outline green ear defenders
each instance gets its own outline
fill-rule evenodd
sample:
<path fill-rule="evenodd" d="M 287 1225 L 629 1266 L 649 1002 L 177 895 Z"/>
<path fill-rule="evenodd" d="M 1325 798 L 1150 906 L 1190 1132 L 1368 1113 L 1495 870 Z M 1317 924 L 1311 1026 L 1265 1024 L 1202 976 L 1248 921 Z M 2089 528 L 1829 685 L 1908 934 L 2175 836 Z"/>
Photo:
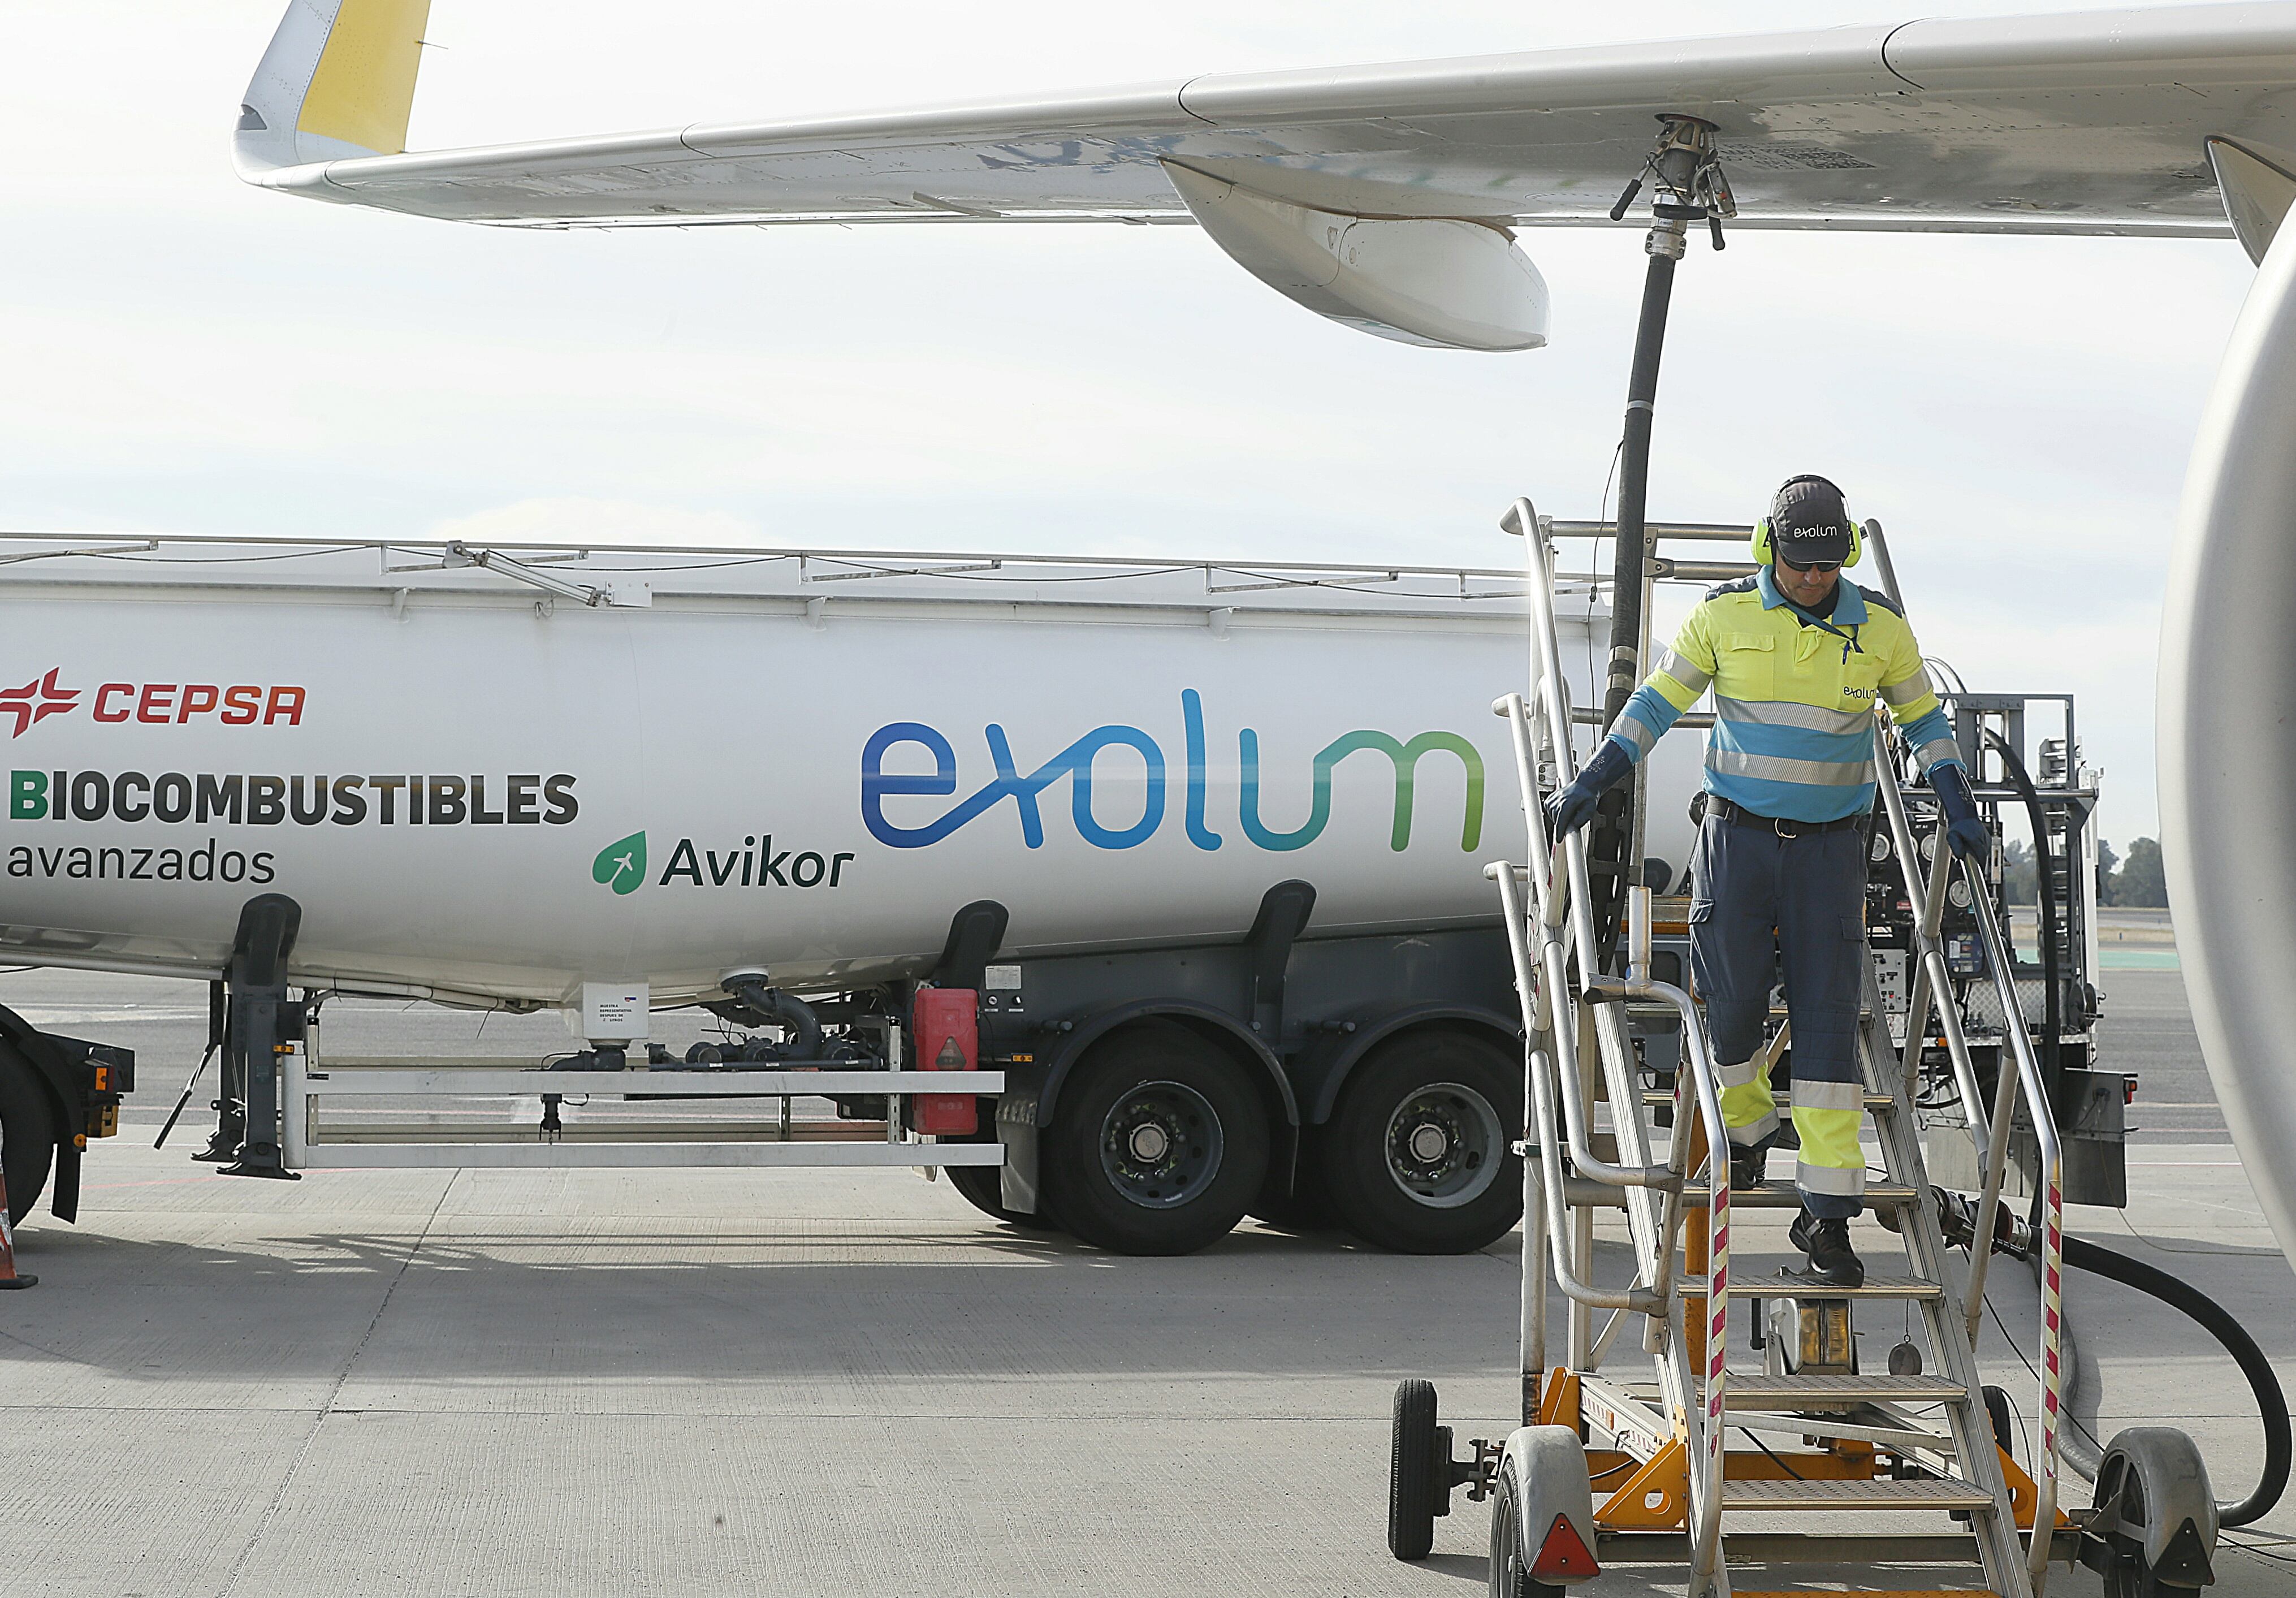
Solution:
<path fill-rule="evenodd" d="M 1788 479 L 1774 496 L 1771 512 L 1754 524 L 1751 541 L 1752 556 L 1757 564 L 1769 565 L 1775 558 L 1772 534 L 1772 519 L 1776 516 L 1790 490 L 1802 484 L 1822 485 L 1844 504 L 1843 515 L 1849 528 L 1849 547 L 1841 564 L 1845 568 L 1857 565 L 1862 555 L 1862 529 L 1859 523 L 1847 513 L 1846 500 L 1836 485 L 1817 474 L 1804 474 Z"/>

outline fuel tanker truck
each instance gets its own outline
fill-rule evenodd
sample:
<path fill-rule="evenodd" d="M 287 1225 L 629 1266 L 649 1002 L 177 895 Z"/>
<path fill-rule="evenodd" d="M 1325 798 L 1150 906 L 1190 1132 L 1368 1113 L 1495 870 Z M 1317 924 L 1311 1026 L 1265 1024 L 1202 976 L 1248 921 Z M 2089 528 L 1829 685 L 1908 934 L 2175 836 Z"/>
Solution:
<path fill-rule="evenodd" d="M 1293 1225 L 1334 1223 L 1399 1250 L 1472 1250 L 1501 1236 L 1519 1214 L 1520 1046 L 1507 949 L 1484 863 L 1524 853 L 1510 739 L 1491 702 L 1527 675 L 1521 576 L 1505 571 L 929 555 L 15 537 L 0 541 L 0 717 L 9 791 L 0 855 L 0 960 L 206 979 L 221 1092 L 206 1157 L 240 1176 L 371 1165 L 882 1164 L 936 1169 L 984 1210 L 1120 1250 L 1184 1252 L 1219 1237 L 1248 1212 Z M 41 1032 L 0 1011 L 0 1107 L 11 1211 L 20 1216 L 53 1177 L 56 1213 L 71 1216 L 86 1141 L 112 1130 L 136 1064 L 124 1050 Z M 320 1045 L 324 1006 L 361 994 L 569 1017 L 574 1047 L 513 1073 L 489 1061 L 340 1059 Z M 676 1055 L 650 1038 L 653 1012 L 696 1005 L 717 1018 L 716 1037 Z M 1653 805 L 1646 873 L 1672 880 L 1687 867 L 1688 822 Z M 1578 672 L 1607 614 L 1589 585 L 1565 588 Z M 474 1128 L 435 1113 L 440 1102 L 524 1107 Z M 705 1112 L 699 1123 L 617 1120 L 605 1106 Z M 1669 785 L 1687 794 L 1696 749 L 1679 739 Z"/>

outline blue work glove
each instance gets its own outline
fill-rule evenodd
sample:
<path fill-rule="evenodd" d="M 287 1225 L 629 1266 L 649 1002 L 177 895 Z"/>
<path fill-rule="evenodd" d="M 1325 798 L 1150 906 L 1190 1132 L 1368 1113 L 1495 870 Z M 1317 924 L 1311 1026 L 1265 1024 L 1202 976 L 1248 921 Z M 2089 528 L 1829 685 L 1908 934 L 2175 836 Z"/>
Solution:
<path fill-rule="evenodd" d="M 1932 766 L 1929 774 L 1931 785 L 1940 802 L 1947 825 L 1947 840 L 1955 856 L 1965 859 L 1983 856 L 1990 848 L 1989 832 L 1978 815 L 1965 771 L 1958 763 L 1946 763 Z"/>
<path fill-rule="evenodd" d="M 1551 832 L 1557 840 L 1585 825 L 1594 815 L 1601 795 L 1632 769 L 1633 761 L 1624 743 L 1606 737 L 1595 757 L 1572 782 L 1546 799 L 1545 807 Z"/>

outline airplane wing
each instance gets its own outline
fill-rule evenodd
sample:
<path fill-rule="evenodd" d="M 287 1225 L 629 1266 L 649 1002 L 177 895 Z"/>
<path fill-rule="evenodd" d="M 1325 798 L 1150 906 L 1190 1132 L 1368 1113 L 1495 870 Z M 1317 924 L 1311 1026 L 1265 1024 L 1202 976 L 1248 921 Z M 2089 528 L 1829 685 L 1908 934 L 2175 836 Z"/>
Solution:
<path fill-rule="evenodd" d="M 402 152 L 430 0 L 293 0 L 242 105 L 234 156 L 247 181 L 290 193 L 451 220 L 535 226 L 993 221 L 1199 222 L 1246 267 L 1312 308 L 1383 335 L 1486 349 L 1543 343 L 1546 290 L 1505 229 L 1605 222 L 1624 184 L 1644 167 L 1661 114 L 1709 121 L 1737 203 L 1736 226 L 2241 237 L 2258 258 L 2296 191 L 2296 3 L 2215 4 L 1985 20 L 1923 20 L 1778 34 L 1284 72 L 1220 75 L 1048 97 L 823 119 L 730 124 L 422 153 Z"/>
<path fill-rule="evenodd" d="M 286 192 L 447 219 L 546 225 L 949 220 L 1187 220 L 1188 209 L 1165 173 L 1174 164 L 1308 208 L 1364 216 L 1461 218 L 1521 226 L 1600 221 L 1649 151 L 1657 113 L 1688 113 L 1713 121 L 1745 225 L 2026 233 L 2230 234 L 2203 141 L 2224 137 L 2286 168 L 2296 164 L 2296 4 L 2217 4 L 1982 20 L 1923 20 L 1802 32 L 1284 72 L 1225 75 L 1048 97 L 816 119 L 729 124 L 416 154 L 395 152 L 404 136 L 427 0 L 296 0 L 250 91 L 236 147 L 249 181 Z"/>

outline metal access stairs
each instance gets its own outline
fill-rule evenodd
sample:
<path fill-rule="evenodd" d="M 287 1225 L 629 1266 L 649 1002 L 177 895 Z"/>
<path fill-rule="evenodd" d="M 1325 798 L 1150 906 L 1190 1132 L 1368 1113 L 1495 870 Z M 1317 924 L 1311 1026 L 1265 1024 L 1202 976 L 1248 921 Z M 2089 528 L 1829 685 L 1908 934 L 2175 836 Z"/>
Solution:
<path fill-rule="evenodd" d="M 1574 1427 L 1584 1442 L 1599 1561 L 1686 1565 L 1690 1598 L 1731 1594 L 1758 1566 L 1957 1566 L 1981 1577 L 1983 1586 L 1865 1589 L 2038 1595 L 2067 1522 L 2056 1511 L 2060 1163 L 2029 1038 L 2011 1028 L 2018 1071 L 2002 1070 L 1991 1103 L 1981 1102 L 1937 938 L 1950 865 L 1924 873 L 1882 724 L 1875 750 L 1892 848 L 1928 914 L 1916 935 L 1917 976 L 1903 1053 L 1893 1044 L 1870 963 L 1857 1048 L 1879 1157 L 1856 1234 L 1870 1274 L 1851 1291 L 1797 1279 L 1798 1255 L 1756 1263 L 1748 1253 L 1769 1245 L 1767 1213 L 1800 1208 L 1790 1183 L 1715 1192 L 1713 1149 L 1727 1146 L 1713 1060 L 1692 996 L 1651 977 L 1649 893 L 1628 895 L 1626 971 L 1610 976 L 1595 941 L 1586 846 L 1576 834 L 1549 846 L 1541 800 L 1576 774 L 1571 713 L 1552 607 L 1554 558 L 1535 511 L 1519 501 L 1508 521 L 1529 546 L 1534 691 L 1498 701 L 1513 733 L 1531 858 L 1488 867 L 1505 906 L 1527 1038 L 1521 1424 Z M 1991 1236 L 2018 1094 L 2043 1141 L 2045 1341 L 2035 1471 L 2029 1474 L 1995 1435 L 1974 1348 L 1990 1250 L 1978 1246 L 1956 1269 L 1927 1172 L 1913 1101 L 1923 1043 L 1941 1032 L 1986 1181 L 1974 1235 Z M 1645 1091 L 1628 1033 L 1626 1001 L 1675 1009 L 1685 1046 L 1673 1093 Z M 1624 1285 L 1595 1281 L 1595 1213 L 1623 1209 L 1636 1269 Z M 1884 1374 L 1859 1368 L 1850 1323 L 1859 1314 L 1909 1333 Z M 1571 1300 L 1568 1350 L 1550 1365 L 1545 1340 L 1549 1279 Z M 1985 887 L 1972 877 L 1989 968 L 2005 986 L 2011 968 Z M 1635 1381 L 1613 1373 L 1614 1346 L 1630 1336 L 1648 1363 Z M 1733 1236 L 1731 1210 L 1750 1211 L 1746 1229 Z M 1599 1103 L 1609 1109 L 1608 1137 L 1595 1131 Z"/>

